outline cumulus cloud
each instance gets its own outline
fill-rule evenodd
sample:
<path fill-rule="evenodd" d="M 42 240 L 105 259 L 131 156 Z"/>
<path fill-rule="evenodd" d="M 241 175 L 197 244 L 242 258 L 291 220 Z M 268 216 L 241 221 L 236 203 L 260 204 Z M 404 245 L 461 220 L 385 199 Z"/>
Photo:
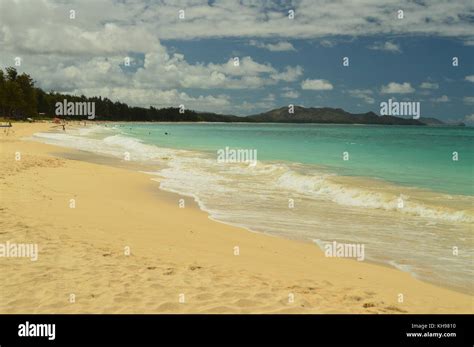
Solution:
<path fill-rule="evenodd" d="M 321 79 L 305 79 L 301 84 L 301 88 L 304 90 L 332 90 L 333 86 L 329 81 Z"/>
<path fill-rule="evenodd" d="M 139 104 L 145 106 L 166 107 L 170 105 L 178 106 L 182 104 L 189 109 L 217 109 L 223 111 L 227 110 L 231 105 L 230 98 L 225 95 L 212 96 L 212 95 L 193 97 L 184 92 L 181 92 L 175 89 L 169 90 L 153 90 L 149 89 L 125 88 L 115 87 L 117 88 L 103 87 L 99 88 L 89 88 L 73 91 L 73 95 L 79 92 L 91 95 L 107 95 L 109 98 L 132 104 Z"/>
<path fill-rule="evenodd" d="M 271 78 L 277 81 L 293 82 L 299 79 L 299 77 L 303 75 L 303 68 L 300 66 L 291 67 L 293 66 L 287 66 L 284 71 L 280 72 L 276 72 L 271 75 Z"/>
<path fill-rule="evenodd" d="M 416 90 L 411 86 L 411 84 L 407 82 L 402 83 L 390 82 L 388 85 L 382 86 L 381 91 L 382 94 L 401 94 L 412 93 Z"/>
<path fill-rule="evenodd" d="M 193 96 L 179 89 L 208 89 L 231 90 L 254 89 L 298 80 L 303 73 L 302 66 L 286 66 L 280 70 L 265 62 L 259 62 L 248 56 L 239 57 L 239 64 L 235 66 L 233 57 L 224 62 L 190 63 L 183 54 L 171 52 L 160 40 L 153 19 L 153 10 L 139 3 L 108 0 L 97 2 L 59 2 L 47 0 L 35 2 L 22 0 L 12 1 L 0 0 L 0 42 L 2 49 L 0 67 L 12 66 L 16 56 L 22 57 L 22 65 L 18 69 L 32 74 L 41 88 L 60 92 L 102 96 L 140 106 L 175 106 L 185 102 L 186 107 L 218 111 L 233 107 L 225 94 Z M 133 69 L 124 68 L 124 59 L 132 55 Z M 268 49 L 285 49 L 285 42 L 270 45 Z M 165 12 L 173 6 L 165 1 L 158 7 Z M 70 18 L 70 9 L 76 11 L 75 19 Z M 135 18 L 140 18 L 142 22 L 137 26 Z M 149 6 L 156 7 L 156 3 Z"/>
<path fill-rule="evenodd" d="M 385 51 L 393 53 L 401 53 L 401 50 L 399 45 L 389 41 L 381 43 L 379 42 L 374 44 L 368 47 L 370 49 L 374 50 L 378 50 Z"/>
<path fill-rule="evenodd" d="M 350 34 L 356 36 L 379 34 L 422 34 L 472 38 L 473 34 L 467 13 L 472 12 L 474 5 L 468 0 L 459 0 L 455 3 L 449 2 L 434 1 L 419 3 L 408 0 L 382 2 L 375 0 L 370 0 L 355 2 L 351 0 L 343 0 L 336 6 L 325 6 L 317 1 L 301 1 L 292 3 L 295 13 L 295 19 L 289 19 L 286 7 L 278 6 L 278 0 L 268 1 L 216 1 L 212 6 L 204 6 L 200 3 L 193 3 L 191 0 L 182 4 L 177 4 L 166 13 L 156 15 L 164 36 L 176 37 L 181 36 L 248 36 L 268 37 L 273 36 L 303 38 L 314 38 L 332 35 L 345 35 Z M 184 7 L 187 16 L 186 23 L 178 28 L 177 10 Z M 402 21 L 396 18 L 397 11 L 402 7 L 408 15 Z M 206 21 L 213 23 L 214 31 L 201 22 Z"/>
<path fill-rule="evenodd" d="M 263 43 L 258 41 L 252 40 L 248 43 L 252 46 L 253 46 L 275 52 L 286 51 L 296 51 L 296 50 L 293 45 L 293 44 L 287 41 L 282 41 L 275 43 Z"/>
<path fill-rule="evenodd" d="M 281 94 L 281 96 L 285 98 L 296 99 L 300 97 L 300 94 L 296 91 L 290 89 L 290 90 L 287 91 Z"/>
<path fill-rule="evenodd" d="M 319 42 L 321 46 L 328 48 L 334 47 L 337 44 L 334 41 L 326 39 L 324 39 Z"/>
<path fill-rule="evenodd" d="M 473 114 L 467 115 L 465 116 L 464 120 L 468 122 L 474 122 L 474 112 Z"/>
<path fill-rule="evenodd" d="M 52 10 L 56 23 L 49 23 L 58 29 L 69 30 L 64 24 L 70 24 L 69 9 L 75 9 L 77 13 L 76 23 L 97 25 L 103 19 L 110 23 L 119 23 L 123 27 L 130 26 L 136 18 L 140 18 L 140 27 L 149 32 L 159 32 L 162 39 L 186 39 L 216 37 L 238 37 L 261 38 L 275 37 L 290 38 L 320 38 L 328 36 L 353 35 L 353 36 L 405 34 L 430 35 L 465 38 L 466 43 L 474 39 L 470 18 L 465 14 L 474 12 L 474 5 L 471 0 L 459 0 L 455 2 L 432 1 L 421 3 L 408 0 L 381 2 L 377 0 L 366 0 L 362 2 L 355 2 L 351 0 L 341 0 L 337 6 L 330 6 L 317 1 L 299 1 L 292 4 L 295 14 L 295 19 L 288 18 L 288 6 L 281 6 L 280 0 L 256 1 L 237 1 L 217 0 L 210 3 L 192 0 L 164 0 L 149 2 L 134 2 L 114 0 L 90 1 L 73 0 L 60 2 L 51 0 L 35 1 L 19 0 L 14 2 L 7 0 L 0 0 L 1 23 L 5 22 L 10 25 L 17 20 L 17 11 L 21 10 L 23 19 L 16 25 L 35 23 L 40 17 L 50 16 Z M 403 20 L 396 19 L 397 12 L 401 7 L 407 14 Z M 184 10 L 185 18 L 181 20 L 178 15 L 179 10 Z M 37 32 L 36 37 L 42 40 L 48 40 Z"/>
<path fill-rule="evenodd" d="M 439 87 L 438 83 L 428 82 L 424 82 L 420 84 L 420 88 L 423 89 L 427 89 L 434 90 L 439 88 Z"/>
<path fill-rule="evenodd" d="M 432 100 L 433 102 L 440 103 L 449 102 L 450 100 L 448 96 L 447 95 L 443 95 L 439 97 Z"/>
<path fill-rule="evenodd" d="M 369 104 L 373 104 L 375 101 L 375 99 L 373 97 L 373 91 L 369 89 L 357 89 L 353 90 L 350 90 L 349 93 L 352 97 L 358 98 L 363 100 L 364 101 Z"/>
<path fill-rule="evenodd" d="M 472 27 L 468 13 L 472 13 L 474 6 L 471 0 L 415 2 L 410 0 L 390 1 L 367 0 L 363 1 L 341 0 L 336 7 L 316 1 L 301 1 L 293 2 L 291 7 L 295 12 L 295 19 L 288 18 L 288 6 L 281 6 L 280 0 L 256 1 L 237 1 L 217 0 L 210 3 L 192 0 L 164 0 L 149 2 L 127 2 L 115 0 L 91 1 L 76 1 L 54 2 L 54 7 L 59 15 L 72 8 L 76 9 L 80 21 L 85 6 L 94 8 L 92 15 L 97 20 L 101 14 L 107 13 L 108 22 L 131 22 L 133 18 L 140 18 L 140 22 L 152 32 L 159 32 L 162 39 L 185 39 L 219 37 L 238 37 L 261 38 L 275 37 L 290 38 L 317 38 L 350 34 L 354 36 L 406 34 L 432 35 L 462 38 L 468 42 L 473 39 Z M 396 14 L 401 7 L 407 14 L 403 20 L 398 20 Z M 11 1 L 2 0 L 6 9 L 6 18 L 14 11 L 7 8 Z M 185 19 L 179 19 L 178 10 L 185 10 Z M 35 9 L 26 12 L 33 13 L 32 22 L 39 18 L 34 15 Z M 51 4 L 52 0 L 45 0 L 40 3 Z M 19 0 L 20 3 L 33 2 Z"/>
<path fill-rule="evenodd" d="M 467 96 L 463 98 L 463 102 L 468 105 L 474 105 L 474 96 Z"/>
<path fill-rule="evenodd" d="M 19 70 L 31 73 L 40 86 L 45 89 L 89 95 L 101 95 L 126 101 L 133 105 L 153 105 L 174 106 L 182 100 L 202 109 L 218 110 L 232 107 L 228 94 L 236 90 L 256 89 L 299 81 L 304 74 L 301 66 L 275 66 L 259 58 L 243 55 L 237 68 L 229 58 L 203 62 L 191 62 L 189 57 L 168 48 L 166 39 L 185 40 L 211 38 L 238 38 L 245 42 L 252 39 L 256 46 L 271 51 L 290 51 L 295 49 L 291 42 L 295 39 L 313 39 L 326 47 L 332 46 L 341 35 L 362 36 L 430 35 L 460 39 L 467 44 L 474 41 L 473 27 L 468 14 L 474 11 L 472 0 L 461 0 L 454 2 L 427 2 L 423 4 L 408 0 L 381 3 L 377 0 L 358 2 L 343 0 L 337 5 L 305 0 L 291 2 L 296 15 L 294 19 L 288 19 L 288 6 L 282 6 L 279 0 L 257 1 L 250 0 L 236 1 L 218 0 L 211 2 L 191 0 L 161 0 L 144 2 L 115 0 L 88 1 L 70 0 L 57 1 L 53 0 L 0 0 L 0 67 L 11 66 L 16 56 L 22 57 L 22 65 Z M 303 90 L 330 90 L 334 87 L 328 81 L 307 79 L 300 85 Z M 398 87 L 392 81 L 385 90 L 413 89 L 408 82 Z M 389 40 L 380 47 L 394 51 L 399 47 Z M 133 56 L 133 68 L 125 68 L 123 63 L 126 56 Z M 407 15 L 401 20 L 396 19 L 396 11 L 402 7 Z M 178 18 L 178 10 L 185 10 L 185 19 Z M 71 8 L 77 12 L 74 20 L 69 17 Z M 262 102 L 260 106 L 269 106 L 269 101 Z M 366 101 L 370 101 L 370 95 L 365 93 Z M 251 104 L 241 104 L 247 109 Z"/>

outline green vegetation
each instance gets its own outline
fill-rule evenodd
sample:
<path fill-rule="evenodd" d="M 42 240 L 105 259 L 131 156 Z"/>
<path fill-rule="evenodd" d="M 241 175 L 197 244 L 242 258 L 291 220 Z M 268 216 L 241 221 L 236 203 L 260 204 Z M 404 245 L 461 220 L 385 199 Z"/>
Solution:
<path fill-rule="evenodd" d="M 197 121 L 220 122 L 243 121 L 242 117 L 221 115 L 212 113 L 202 113 L 190 110 L 185 110 L 181 114 L 179 108 L 169 108 L 157 109 L 151 106 L 150 108 L 132 107 L 120 102 L 114 102 L 107 98 L 97 97 L 76 96 L 51 92 L 47 93 L 36 87 L 30 75 L 24 73 L 20 75 L 14 67 L 7 67 L 4 73 L 0 68 L 0 117 L 17 120 L 25 119 L 29 117 L 34 119 L 55 118 L 55 106 L 57 102 L 62 102 L 65 98 L 69 102 L 95 102 L 96 120 L 125 121 Z M 60 117 L 68 119 L 86 119 L 88 116 L 74 116 L 72 117 Z"/>
<path fill-rule="evenodd" d="M 10 67 L 4 71 L 0 69 L 0 115 L 9 118 L 17 118 L 24 116 L 37 115 L 37 90 L 34 86 L 34 82 L 30 76 L 26 74 L 18 75 L 16 69 Z"/>

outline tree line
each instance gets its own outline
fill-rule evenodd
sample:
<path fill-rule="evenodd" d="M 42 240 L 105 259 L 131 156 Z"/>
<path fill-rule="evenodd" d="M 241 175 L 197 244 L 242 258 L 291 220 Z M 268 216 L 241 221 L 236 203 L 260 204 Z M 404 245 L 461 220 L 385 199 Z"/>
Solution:
<path fill-rule="evenodd" d="M 232 116 L 209 113 L 203 113 L 185 109 L 180 112 L 180 108 L 166 108 L 158 109 L 152 106 L 148 108 L 127 106 L 127 104 L 99 96 L 87 97 L 83 95 L 79 96 L 58 93 L 53 91 L 45 92 L 41 88 L 35 87 L 35 83 L 31 76 L 25 73 L 19 74 L 15 67 L 7 67 L 4 71 L 0 68 L 0 117 L 16 120 L 30 118 L 36 119 L 43 118 L 55 118 L 56 102 L 62 103 L 65 99 L 69 102 L 95 102 L 96 120 L 127 121 L 200 121 L 217 122 L 244 121 L 241 117 Z M 88 116 L 60 116 L 65 119 L 86 119 Z"/>

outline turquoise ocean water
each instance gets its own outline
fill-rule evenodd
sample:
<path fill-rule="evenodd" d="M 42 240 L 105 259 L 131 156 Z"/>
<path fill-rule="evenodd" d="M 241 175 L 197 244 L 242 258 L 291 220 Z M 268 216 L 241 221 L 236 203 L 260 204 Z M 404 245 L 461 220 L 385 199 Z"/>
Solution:
<path fill-rule="evenodd" d="M 298 125 L 280 124 L 251 125 L 247 124 L 164 124 L 158 125 L 138 124 L 131 127 L 123 126 L 125 133 L 155 145 L 174 148 L 209 151 L 214 152 L 220 148 L 228 147 L 257 149 L 259 160 L 279 160 L 309 164 L 321 165 L 340 174 L 380 178 L 388 181 L 450 193 L 474 195 L 474 128 L 449 127 L 365 126 L 305 124 Z M 343 161 L 343 152 L 348 152 L 349 160 Z M 453 161 L 453 152 L 458 152 L 458 161 Z M 166 131 L 171 135 L 163 136 Z"/>
<path fill-rule="evenodd" d="M 322 248 L 332 242 L 364 244 L 366 260 L 393 266 L 420 279 L 473 294 L 473 261 L 474 183 L 473 178 L 474 156 L 473 149 L 474 129 L 457 127 L 380 126 L 296 124 L 117 123 L 56 132 L 34 134 L 35 140 L 147 164 L 152 180 L 155 174 L 160 188 L 193 198 L 215 220 L 278 236 L 309 241 Z M 257 163 L 254 167 L 246 163 L 218 162 L 217 151 L 225 148 L 257 150 Z"/>

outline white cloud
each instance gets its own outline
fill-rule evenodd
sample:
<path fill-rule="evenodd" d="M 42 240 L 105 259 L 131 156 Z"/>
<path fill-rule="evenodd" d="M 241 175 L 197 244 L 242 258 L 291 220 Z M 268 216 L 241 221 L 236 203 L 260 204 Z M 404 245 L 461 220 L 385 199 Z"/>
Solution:
<path fill-rule="evenodd" d="M 315 80 L 309 79 L 305 79 L 301 84 L 301 88 L 304 90 L 332 90 L 333 86 L 329 81 L 321 79 L 313 79 Z"/>
<path fill-rule="evenodd" d="M 296 81 L 303 73 L 301 66 L 288 66 L 281 70 L 274 68 L 271 64 L 257 62 L 250 57 L 241 57 L 239 66 L 234 66 L 234 60 L 230 59 L 222 64 L 216 63 L 188 63 L 182 54 L 170 54 L 158 39 L 149 40 L 149 45 L 137 42 L 140 38 L 120 29 L 106 26 L 103 30 L 107 35 L 102 32 L 91 35 L 100 38 L 108 35 L 118 41 L 120 35 L 130 46 L 124 48 L 125 43 L 119 43 L 115 52 L 111 42 L 108 47 L 91 44 L 90 51 L 85 48 L 89 46 L 87 42 L 75 46 L 70 56 L 65 54 L 52 46 L 48 48 L 56 51 L 49 54 L 22 55 L 22 65 L 18 70 L 30 73 L 41 88 L 60 92 L 82 94 L 89 96 L 97 95 L 139 106 L 147 107 L 151 105 L 158 107 L 176 106 L 183 103 L 190 109 L 234 112 L 237 106 L 230 103 L 228 96 L 212 95 L 192 97 L 177 89 L 184 88 L 207 89 L 255 89 L 283 82 Z M 127 72 L 121 68 L 128 53 L 128 49 L 144 53 L 143 65 L 138 67 L 133 73 Z M 10 65 L 16 55 L 14 51 L 2 52 L 4 67 Z M 86 32 L 84 36 L 92 36 Z"/>
<path fill-rule="evenodd" d="M 276 98 L 274 94 L 272 93 L 268 94 L 263 100 L 264 101 L 272 102 L 276 100 Z"/>
<path fill-rule="evenodd" d="M 289 19 L 286 5 L 282 7 L 279 0 L 257 1 L 238 1 L 216 0 L 211 5 L 204 1 L 188 0 L 175 1 L 169 0 L 138 2 L 110 0 L 94 1 L 55 1 L 51 0 L 35 1 L 20 1 L 0 0 L 0 22 L 7 27 L 16 27 L 21 33 L 26 31 L 21 28 L 30 27 L 28 35 L 10 31 L 7 36 L 24 36 L 17 44 L 34 49 L 35 38 L 41 47 L 47 42 L 53 44 L 52 49 L 64 50 L 60 47 L 64 42 L 55 42 L 54 38 L 62 35 L 64 31 L 77 32 L 78 28 L 89 27 L 92 33 L 105 22 L 110 23 L 120 23 L 120 27 L 125 31 L 130 29 L 134 23 L 139 22 L 141 30 L 151 33 L 159 33 L 161 39 L 187 39 L 213 37 L 284 38 L 323 38 L 350 34 L 354 36 L 381 35 L 431 35 L 460 38 L 467 42 L 473 41 L 474 35 L 468 14 L 474 10 L 474 5 L 471 0 L 443 1 L 427 1 L 422 4 L 409 0 L 382 2 L 375 0 L 356 1 L 350 0 L 341 0 L 337 5 L 315 1 L 298 1 L 291 4 L 295 11 L 295 19 Z M 52 18 L 46 24 L 52 37 L 44 34 L 44 30 L 33 30 L 45 18 Z M 403 20 L 398 20 L 395 15 L 401 7 L 407 14 Z M 78 17 L 72 22 L 69 18 L 69 9 L 75 9 Z M 87 40 L 91 37 L 77 35 L 75 45 L 81 45 L 81 41 Z M 179 19 L 178 13 L 181 9 L 185 11 L 185 19 Z M 137 43 L 142 43 L 147 41 L 138 37 Z M 107 42 L 104 48 L 117 42 Z M 121 44 L 134 44 L 130 42 Z"/>
<path fill-rule="evenodd" d="M 381 93 L 384 94 L 401 94 L 412 93 L 416 90 L 411 86 L 411 84 L 407 82 L 402 83 L 390 82 L 387 86 L 382 86 Z"/>
<path fill-rule="evenodd" d="M 474 122 L 474 112 L 473 114 L 467 115 L 465 116 L 464 120 L 468 122 Z"/>
<path fill-rule="evenodd" d="M 423 82 L 422 84 L 421 82 L 420 88 L 424 89 L 428 89 L 433 90 L 440 88 L 439 87 L 438 83 L 428 82 Z"/>
<path fill-rule="evenodd" d="M 266 44 L 258 41 L 252 40 L 248 43 L 252 46 L 253 46 L 275 52 L 284 51 L 296 51 L 296 50 L 292 44 L 292 43 L 286 41 L 282 41 L 275 43 L 268 43 Z"/>
<path fill-rule="evenodd" d="M 427 1 L 422 4 L 410 0 L 390 1 L 367 0 L 361 1 L 343 0 L 335 4 L 316 1 L 296 1 L 292 3 L 295 13 L 295 19 L 289 19 L 286 5 L 282 7 L 279 0 L 257 1 L 239 1 L 217 0 L 209 6 L 205 1 L 187 0 L 178 1 L 162 0 L 162 1 L 138 3 L 125 3 L 116 10 L 110 9 L 106 12 L 111 21 L 123 15 L 122 11 L 129 9 L 134 13 L 144 17 L 144 23 L 155 29 L 163 39 L 187 39 L 209 37 L 257 37 L 314 38 L 349 34 L 356 36 L 380 34 L 385 35 L 400 34 L 435 35 L 468 39 L 473 37 L 472 26 L 468 13 L 472 13 L 474 6 L 471 0 L 443 1 Z M 403 20 L 398 20 L 395 15 L 401 7 L 407 14 Z M 180 9 L 185 9 L 185 20 L 180 20 L 177 14 Z M 108 0 L 109 7 L 114 7 Z M 142 14 L 146 7 L 146 14 Z"/>
<path fill-rule="evenodd" d="M 441 103 L 448 102 L 450 101 L 449 97 L 447 95 L 443 95 L 439 97 L 431 100 L 434 102 Z"/>
<path fill-rule="evenodd" d="M 389 41 L 382 43 L 376 43 L 368 47 L 370 49 L 374 50 L 378 50 L 390 52 L 395 53 L 401 53 L 401 50 L 399 45 Z"/>
<path fill-rule="evenodd" d="M 321 46 L 328 48 L 334 47 L 336 44 L 335 42 L 330 40 L 324 39 L 325 40 L 321 40 L 320 43 Z"/>
<path fill-rule="evenodd" d="M 185 103 L 207 110 L 216 110 L 231 107 L 228 95 L 208 95 L 192 96 L 180 89 L 217 89 L 221 90 L 254 89 L 298 80 L 303 73 L 302 66 L 287 66 L 280 70 L 265 62 L 259 62 L 248 56 L 240 57 L 240 64 L 236 67 L 232 58 L 224 62 L 190 63 L 183 54 L 172 53 L 161 43 L 157 24 L 154 19 L 157 14 L 172 13 L 174 4 L 167 1 L 149 4 L 108 0 L 79 2 L 75 1 L 61 2 L 48 0 L 40 1 L 14 1 L 0 0 L 0 35 L 1 55 L 0 68 L 13 65 L 14 57 L 21 56 L 23 65 L 17 70 L 30 73 L 41 88 L 60 92 L 102 96 L 140 106 L 174 106 Z M 187 20 L 201 13 L 205 26 L 205 17 L 214 10 L 206 5 L 199 8 L 193 4 L 185 5 L 192 7 L 192 12 L 186 11 Z M 123 63 L 126 56 L 132 56 L 134 69 L 123 69 Z M 267 48 L 272 49 L 284 49 L 289 47 L 283 41 Z M 76 10 L 76 19 L 69 19 L 70 8 Z M 183 22 L 176 22 L 176 29 L 181 31 Z"/>
<path fill-rule="evenodd" d="M 97 88 L 89 88 L 72 91 L 72 94 L 101 95 L 105 95 L 113 100 L 120 100 L 126 103 L 140 105 L 146 107 L 150 106 L 159 107 L 177 106 L 182 104 L 188 109 L 206 110 L 211 109 L 225 111 L 229 109 L 231 105 L 230 97 L 224 95 L 212 96 L 212 95 L 192 97 L 185 93 L 175 89 L 169 90 L 158 90 L 116 87 L 117 88 L 102 87 Z"/>
<path fill-rule="evenodd" d="M 280 72 L 277 72 L 271 75 L 271 78 L 277 81 L 293 82 L 299 79 L 299 77 L 303 75 L 303 68 L 300 66 L 290 67 L 292 66 L 287 66 L 284 71 Z"/>
<path fill-rule="evenodd" d="M 352 97 L 358 98 L 364 100 L 366 103 L 370 104 L 372 104 L 376 101 L 375 100 L 373 97 L 373 91 L 369 89 L 357 89 L 353 90 L 350 90 L 349 93 Z"/>
<path fill-rule="evenodd" d="M 285 92 L 280 95 L 285 98 L 295 99 L 300 97 L 300 94 L 296 91 L 293 90 L 289 90 Z"/>
<path fill-rule="evenodd" d="M 454 2 L 427 2 L 422 5 L 410 0 L 382 3 L 377 0 L 365 0 L 361 2 L 342 0 L 336 5 L 314 1 L 296 1 L 292 4 L 296 13 L 295 20 L 288 19 L 286 6 L 280 6 L 277 0 L 258 1 L 250 0 L 236 1 L 216 0 L 210 6 L 206 1 L 190 0 L 173 1 L 167 0 L 142 2 L 110 0 L 92 1 L 67 0 L 57 1 L 0 0 L 0 67 L 10 66 L 17 55 L 23 59 L 20 71 L 29 72 L 43 89 L 92 95 L 98 93 L 111 98 L 122 97 L 132 105 L 159 105 L 172 106 L 181 100 L 205 107 L 212 105 L 222 108 L 228 107 L 229 97 L 218 92 L 212 92 L 219 95 L 200 95 L 179 89 L 222 90 L 256 89 L 300 80 L 304 69 L 299 66 L 276 67 L 260 59 L 243 56 L 239 68 L 234 68 L 233 61 L 191 62 L 181 54 L 171 52 L 162 42 L 166 39 L 191 39 L 225 37 L 264 42 L 264 48 L 272 50 L 292 49 L 292 39 L 321 39 L 321 45 L 330 46 L 339 35 L 361 36 L 432 35 L 459 39 L 466 43 L 474 42 L 472 24 L 466 14 L 474 11 L 472 0 L 461 0 Z M 307 80 L 301 84 L 302 89 L 325 90 L 334 89 L 330 82 L 322 80 Z M 133 71 L 123 71 L 123 58 L 130 55 L 136 60 Z M 395 19 L 396 11 L 402 7 L 407 15 L 403 21 Z M 178 9 L 185 9 L 185 20 L 178 19 Z M 69 9 L 76 9 L 76 19 L 69 19 Z"/>
<path fill-rule="evenodd" d="M 474 75 L 468 75 L 470 76 L 466 76 L 465 79 L 465 80 L 470 82 L 474 82 Z"/>
<path fill-rule="evenodd" d="M 474 105 L 474 96 L 466 96 L 468 97 L 464 97 L 463 100 L 464 103 L 470 105 Z"/>

